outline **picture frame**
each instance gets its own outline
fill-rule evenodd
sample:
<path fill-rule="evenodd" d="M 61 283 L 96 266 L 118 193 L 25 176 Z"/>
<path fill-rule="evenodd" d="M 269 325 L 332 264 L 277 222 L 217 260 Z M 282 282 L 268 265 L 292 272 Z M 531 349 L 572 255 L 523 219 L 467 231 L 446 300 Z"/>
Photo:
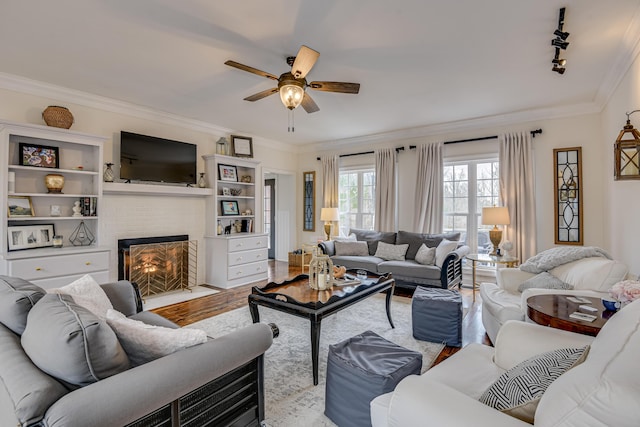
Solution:
<path fill-rule="evenodd" d="M 33 205 L 30 196 L 13 196 L 9 195 L 7 199 L 8 218 L 32 217 L 36 216 L 35 215 Z"/>
<path fill-rule="evenodd" d="M 39 167 L 57 169 L 59 168 L 59 147 L 41 145 L 21 142 L 19 143 L 20 163 L 21 166 Z"/>
<path fill-rule="evenodd" d="M 31 225 L 9 226 L 7 228 L 8 240 L 8 250 L 11 251 L 49 247 L 53 247 L 53 239 L 55 234 L 54 225 L 52 224 L 41 224 L 39 225 Z"/>
<path fill-rule="evenodd" d="M 231 135 L 231 149 L 232 155 L 238 157 L 242 157 L 253 158 L 253 149 L 252 138 L 243 136 Z"/>
<path fill-rule="evenodd" d="M 236 216 L 240 214 L 239 211 L 238 201 L 221 201 L 221 210 L 222 216 Z"/>
<path fill-rule="evenodd" d="M 226 187 L 223 187 L 222 190 L 222 195 L 225 196 L 231 196 L 231 193 L 230 188 Z"/>
<path fill-rule="evenodd" d="M 219 180 L 221 181 L 234 182 L 238 182 L 237 167 L 232 165 L 218 164 Z"/>

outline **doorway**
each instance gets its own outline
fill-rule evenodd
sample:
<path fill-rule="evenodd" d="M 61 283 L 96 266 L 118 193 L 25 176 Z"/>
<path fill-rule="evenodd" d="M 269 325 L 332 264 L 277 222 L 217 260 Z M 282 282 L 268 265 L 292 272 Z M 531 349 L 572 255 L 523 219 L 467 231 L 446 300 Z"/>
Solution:
<path fill-rule="evenodd" d="M 265 179 L 264 184 L 264 230 L 268 235 L 268 259 L 275 259 L 275 246 L 276 226 L 275 215 L 276 209 L 275 205 L 276 197 L 275 193 L 276 181 L 275 179 Z"/>

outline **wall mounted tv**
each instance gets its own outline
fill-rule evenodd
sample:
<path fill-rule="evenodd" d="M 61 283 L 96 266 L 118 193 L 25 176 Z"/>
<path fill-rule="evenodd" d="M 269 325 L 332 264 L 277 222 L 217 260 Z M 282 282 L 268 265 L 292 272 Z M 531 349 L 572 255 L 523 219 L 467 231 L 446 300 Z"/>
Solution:
<path fill-rule="evenodd" d="M 131 181 L 145 181 L 169 183 L 196 184 L 197 158 L 197 145 L 187 143 L 121 131 L 120 150 L 120 179 Z"/>

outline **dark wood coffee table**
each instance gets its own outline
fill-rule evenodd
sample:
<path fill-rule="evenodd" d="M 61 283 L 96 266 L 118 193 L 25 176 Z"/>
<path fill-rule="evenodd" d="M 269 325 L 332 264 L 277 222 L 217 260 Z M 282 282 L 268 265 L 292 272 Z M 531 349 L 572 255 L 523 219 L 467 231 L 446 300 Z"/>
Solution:
<path fill-rule="evenodd" d="M 270 283 L 261 288 L 253 286 L 252 291 L 248 298 L 253 323 L 260 322 L 258 307 L 260 305 L 297 316 L 310 319 L 311 325 L 311 336 L 313 375 L 313 384 L 318 385 L 318 363 L 321 323 L 322 319 L 326 317 L 380 292 L 386 292 L 386 311 L 389 322 L 392 328 L 394 327 L 390 311 L 390 305 L 395 285 L 391 274 L 379 275 L 368 273 L 368 278 L 360 281 L 357 285 L 335 286 L 329 290 L 321 291 L 310 289 L 308 275 L 304 274 L 280 283 Z M 347 274 L 356 277 L 356 270 L 347 270 Z"/>
<path fill-rule="evenodd" d="M 544 294 L 530 297 L 527 300 L 527 309 L 528 317 L 536 323 L 542 325 L 593 336 L 596 336 L 608 319 L 614 312 L 605 310 L 600 299 L 591 297 L 584 297 L 590 300 L 591 304 L 586 304 L 598 310 L 593 312 L 578 309 L 581 303 L 575 303 L 566 298 L 573 295 Z M 576 311 L 597 316 L 593 322 L 578 320 L 569 317 L 572 313 Z"/>

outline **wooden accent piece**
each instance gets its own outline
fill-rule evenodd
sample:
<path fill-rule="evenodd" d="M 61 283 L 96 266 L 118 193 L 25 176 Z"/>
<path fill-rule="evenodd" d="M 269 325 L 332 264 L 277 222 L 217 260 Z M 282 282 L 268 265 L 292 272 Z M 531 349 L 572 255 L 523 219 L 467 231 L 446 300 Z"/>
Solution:
<path fill-rule="evenodd" d="M 594 336 L 599 332 L 613 312 L 605 310 L 602 305 L 601 300 L 597 298 L 587 297 L 591 302 L 590 306 L 597 309 L 597 312 L 592 312 L 579 309 L 580 303 L 576 303 L 572 302 L 567 299 L 568 295 L 544 294 L 546 295 L 536 295 L 527 299 L 527 309 L 528 317 L 536 323 L 542 325 L 573 332 Z M 588 322 L 570 318 L 569 316 L 576 311 L 597 316 L 593 322 Z"/>

